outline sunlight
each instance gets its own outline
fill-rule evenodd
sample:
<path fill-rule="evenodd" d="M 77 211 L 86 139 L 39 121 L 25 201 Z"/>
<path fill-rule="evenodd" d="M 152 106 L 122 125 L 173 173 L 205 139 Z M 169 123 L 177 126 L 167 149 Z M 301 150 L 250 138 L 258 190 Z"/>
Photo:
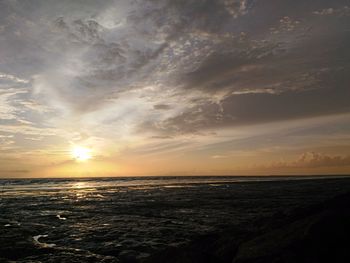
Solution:
<path fill-rule="evenodd" d="M 91 150 L 87 148 L 79 146 L 74 146 L 71 151 L 71 154 L 72 156 L 76 161 L 83 162 L 88 160 L 91 159 L 92 155 L 91 154 Z"/>

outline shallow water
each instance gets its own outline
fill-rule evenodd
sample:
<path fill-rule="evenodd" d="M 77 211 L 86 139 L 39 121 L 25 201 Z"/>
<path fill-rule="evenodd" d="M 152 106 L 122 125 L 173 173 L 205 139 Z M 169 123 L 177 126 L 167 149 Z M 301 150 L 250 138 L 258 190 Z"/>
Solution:
<path fill-rule="evenodd" d="M 200 235 L 224 230 L 234 225 L 238 227 L 246 227 L 255 220 L 280 211 L 285 213 L 294 208 L 311 204 L 350 190 L 350 179 L 332 178 L 251 177 L 144 177 L 140 178 L 59 179 L 32 179 L 0 180 L 0 258 L 0 262 L 10 259 L 19 262 L 107 262 L 127 261 L 131 258 L 141 260 L 169 246 L 178 246 L 186 243 Z"/>

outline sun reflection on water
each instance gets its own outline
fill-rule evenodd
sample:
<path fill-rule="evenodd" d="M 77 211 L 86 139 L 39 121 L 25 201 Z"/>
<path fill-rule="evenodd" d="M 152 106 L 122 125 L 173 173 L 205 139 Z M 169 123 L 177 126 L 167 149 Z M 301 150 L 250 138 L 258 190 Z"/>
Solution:
<path fill-rule="evenodd" d="M 104 197 L 100 192 L 98 188 L 95 184 L 87 182 L 83 181 L 85 182 L 77 182 L 71 185 L 69 192 L 74 196 L 76 200 L 87 199 L 103 199 Z"/>
<path fill-rule="evenodd" d="M 79 182 L 72 184 L 71 188 L 76 189 L 82 189 L 86 188 L 91 187 L 87 182 Z"/>

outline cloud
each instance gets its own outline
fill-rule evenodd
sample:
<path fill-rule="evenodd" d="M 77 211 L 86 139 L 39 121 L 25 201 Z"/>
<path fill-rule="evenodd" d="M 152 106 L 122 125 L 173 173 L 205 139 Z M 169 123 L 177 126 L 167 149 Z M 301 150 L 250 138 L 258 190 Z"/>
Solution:
<path fill-rule="evenodd" d="M 297 27 L 300 27 L 301 22 L 297 20 L 294 20 L 288 16 L 285 16 L 279 20 L 280 23 L 278 27 L 277 28 L 271 27 L 273 28 L 270 28 L 271 33 L 276 34 L 278 34 L 282 32 L 290 32 L 295 30 L 299 28 Z"/>
<path fill-rule="evenodd" d="M 213 159 L 225 159 L 229 157 L 225 155 L 224 155 L 214 155 L 210 157 Z"/>
<path fill-rule="evenodd" d="M 237 17 L 241 15 L 243 15 L 247 13 L 249 9 L 252 5 L 254 1 L 242 0 L 224 0 L 223 2 L 225 7 L 232 16 L 236 18 Z"/>
<path fill-rule="evenodd" d="M 25 83 L 25 84 L 29 83 L 29 80 L 19 78 L 15 76 L 10 74 L 2 73 L 0 71 L 0 80 L 5 80 L 17 83 Z"/>
<path fill-rule="evenodd" d="M 300 155 L 300 156 L 297 160 L 289 162 L 279 162 L 272 164 L 270 168 L 308 168 L 329 167 L 337 167 L 350 166 L 350 156 L 348 155 L 328 155 L 320 153 L 314 152 L 307 152 Z"/>
<path fill-rule="evenodd" d="M 4 90 L 0 90 L 0 119 L 5 120 L 15 120 L 19 119 L 18 116 L 18 110 L 16 106 L 16 99 L 18 99 L 21 94 L 23 94 L 27 93 L 27 91 L 23 89 L 7 88 L 9 89 Z"/>
<path fill-rule="evenodd" d="M 5 108 L 8 108 L 8 112 L 14 111 L 12 110 L 14 109 L 10 109 L 13 105 L 16 99 L 20 99 L 22 94 L 23 95 L 24 95 L 28 93 L 28 92 L 27 88 L 30 81 L 11 74 L 0 72 L 0 94 L 2 103 L 0 105 L 3 109 L 2 112 L 5 111 Z"/>
<path fill-rule="evenodd" d="M 29 170 L 0 170 L 1 175 L 2 174 L 6 174 L 4 175 L 9 174 L 23 174 L 28 173 L 31 171 Z"/>
<path fill-rule="evenodd" d="M 67 108 L 72 112 L 81 114 L 97 110 L 116 98 L 122 93 L 149 85 L 166 85 L 182 74 L 174 69 L 177 63 L 184 64 L 192 58 L 185 59 L 183 52 L 193 53 L 191 49 L 198 45 L 198 51 L 195 56 L 197 60 L 203 55 L 200 49 L 204 48 L 202 41 L 195 41 L 185 35 L 195 32 L 213 33 L 236 17 L 246 14 L 254 1 L 226 1 L 145 1 L 137 5 L 123 1 L 117 4 L 112 1 L 100 6 L 89 3 L 78 9 L 79 3 L 54 4 L 50 9 L 44 1 L 36 1 L 32 3 L 36 10 L 26 13 L 27 4 L 3 2 L 5 12 L 4 19 L 7 24 L 3 45 L 7 50 L 8 67 L 19 70 L 34 77 L 34 89 L 36 93 L 46 97 L 47 101 L 56 107 Z M 23 49 L 27 61 L 35 62 L 30 69 L 25 64 L 19 65 L 15 50 Z M 106 10 L 115 10 L 114 15 Z M 18 32 L 17 36 L 13 36 L 13 31 Z"/>
<path fill-rule="evenodd" d="M 195 133 L 220 127 L 229 127 L 254 124 L 303 118 L 342 113 L 345 113 L 349 111 L 348 97 L 350 96 L 349 89 L 340 82 L 331 83 L 330 81 L 329 86 L 319 89 L 310 89 L 294 91 L 293 90 L 281 92 L 259 91 L 254 91 L 238 93 L 227 96 L 218 103 L 208 99 L 197 103 L 180 114 L 162 121 L 144 124 L 144 129 L 152 129 L 166 134 L 187 133 Z M 331 74 L 342 74 L 341 72 Z M 336 91 L 334 86 L 337 86 Z"/>
<path fill-rule="evenodd" d="M 13 138 L 15 136 L 11 135 L 1 135 L 0 133 L 0 140 L 1 144 L 0 147 L 0 151 L 7 151 L 16 148 L 14 145 L 15 142 Z"/>
<path fill-rule="evenodd" d="M 313 12 L 314 15 L 325 16 L 333 16 L 333 15 L 341 17 L 345 16 L 349 16 L 350 14 L 350 8 L 347 6 L 342 6 L 344 7 L 336 8 L 327 8 L 316 11 Z"/>
<path fill-rule="evenodd" d="M 171 105 L 163 104 L 156 104 L 158 105 L 154 105 L 153 108 L 157 110 L 168 110 L 172 108 Z"/>
<path fill-rule="evenodd" d="M 0 50 L 2 55 L 0 62 L 0 116 L 1 122 L 0 131 L 33 139 L 49 136 L 71 142 L 74 133 L 83 134 L 87 137 L 102 137 L 110 142 L 142 140 L 142 138 L 164 139 L 175 140 L 186 134 L 198 135 L 211 134 L 225 128 L 307 118 L 349 112 L 349 44 L 347 16 L 344 1 L 337 1 L 330 10 L 327 1 L 308 2 L 287 0 L 283 1 L 275 0 L 267 2 L 248 0 L 188 0 L 102 1 L 44 1 L 34 0 L 30 2 L 12 1 L 0 1 Z M 320 19 L 319 15 L 340 14 L 342 19 Z M 154 146 L 150 151 L 155 152 L 163 150 Z"/>

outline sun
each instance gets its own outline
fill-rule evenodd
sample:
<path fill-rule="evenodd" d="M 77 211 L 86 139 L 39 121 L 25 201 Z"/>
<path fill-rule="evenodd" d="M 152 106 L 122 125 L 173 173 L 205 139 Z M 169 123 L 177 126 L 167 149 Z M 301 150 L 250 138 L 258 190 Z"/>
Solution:
<path fill-rule="evenodd" d="M 91 154 L 91 150 L 87 148 L 79 146 L 74 146 L 71 151 L 71 154 L 74 159 L 78 161 L 83 162 L 88 160 L 91 159 L 92 155 Z"/>

